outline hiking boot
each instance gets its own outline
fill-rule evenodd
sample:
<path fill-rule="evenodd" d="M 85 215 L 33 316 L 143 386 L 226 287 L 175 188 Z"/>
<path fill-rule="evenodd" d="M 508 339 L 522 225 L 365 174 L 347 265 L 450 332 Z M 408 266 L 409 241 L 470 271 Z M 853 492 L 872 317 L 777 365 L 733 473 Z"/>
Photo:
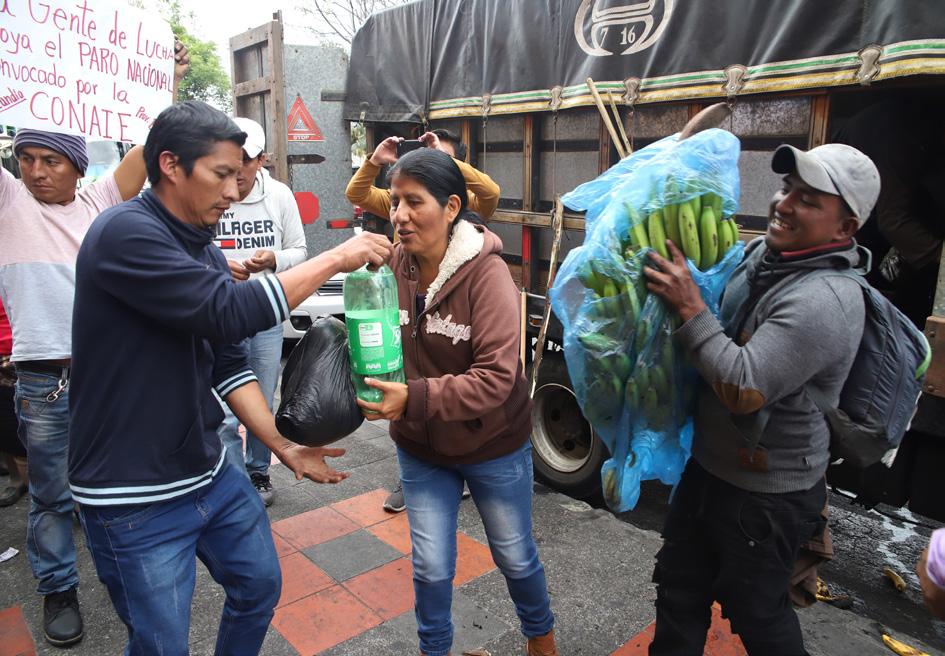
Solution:
<path fill-rule="evenodd" d="M 404 511 L 406 507 L 402 486 L 399 482 L 394 490 L 386 499 L 383 504 L 383 509 L 389 512 L 395 513 L 399 513 Z"/>
<path fill-rule="evenodd" d="M 77 597 L 77 586 L 67 590 L 49 594 L 44 597 L 44 616 L 43 623 L 45 639 L 55 647 L 67 647 L 80 641 L 83 636 L 83 625 Z"/>
<path fill-rule="evenodd" d="M 27 491 L 27 485 L 22 483 L 7 486 L 2 490 L 0 490 L 0 507 L 5 507 L 15 504 Z"/>
<path fill-rule="evenodd" d="M 250 476 L 251 481 L 256 490 L 259 494 L 264 506 L 269 507 L 273 503 L 274 497 L 273 487 L 269 475 L 256 472 L 252 472 Z"/>
<path fill-rule="evenodd" d="M 531 637 L 527 639 L 526 648 L 526 656 L 560 656 L 560 653 L 557 649 L 554 637 L 554 630 L 550 630 L 547 634 L 541 636 Z"/>

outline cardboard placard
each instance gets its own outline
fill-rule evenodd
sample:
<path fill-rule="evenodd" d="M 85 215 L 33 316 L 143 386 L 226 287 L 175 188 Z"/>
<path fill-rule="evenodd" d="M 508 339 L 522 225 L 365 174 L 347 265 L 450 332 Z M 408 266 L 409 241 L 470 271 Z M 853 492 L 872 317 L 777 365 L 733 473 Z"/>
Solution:
<path fill-rule="evenodd" d="M 169 25 L 157 14 L 137 9 L 119 0 L 0 0 L 0 123 L 116 141 L 143 143 L 156 115 L 171 103 L 174 68 L 174 38 Z"/>

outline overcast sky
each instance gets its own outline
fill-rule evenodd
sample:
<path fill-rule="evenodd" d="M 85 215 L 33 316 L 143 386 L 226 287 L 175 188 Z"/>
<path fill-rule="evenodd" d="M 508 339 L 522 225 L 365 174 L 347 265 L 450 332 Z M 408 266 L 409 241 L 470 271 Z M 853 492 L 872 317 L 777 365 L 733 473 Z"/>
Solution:
<path fill-rule="evenodd" d="M 195 25 L 187 27 L 194 28 L 192 32 L 201 38 L 211 40 L 217 44 L 218 52 L 225 69 L 229 71 L 230 64 L 229 47 L 229 39 L 242 32 L 272 20 L 273 13 L 282 9 L 285 32 L 285 43 L 311 45 L 317 42 L 312 33 L 304 29 L 303 24 L 312 24 L 313 19 L 306 17 L 297 10 L 298 0 L 181 0 L 182 7 L 187 11 L 193 11 Z"/>

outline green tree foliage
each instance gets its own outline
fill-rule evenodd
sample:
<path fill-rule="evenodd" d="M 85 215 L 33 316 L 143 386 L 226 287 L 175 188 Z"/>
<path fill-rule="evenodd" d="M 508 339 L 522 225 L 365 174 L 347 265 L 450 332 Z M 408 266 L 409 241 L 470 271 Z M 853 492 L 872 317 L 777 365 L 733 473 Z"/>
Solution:
<path fill-rule="evenodd" d="M 178 92 L 178 100 L 201 100 L 209 103 L 228 113 L 231 109 L 230 79 L 222 64 L 213 41 L 203 41 L 190 32 L 195 29 L 193 13 L 182 9 L 180 0 L 157 0 L 156 4 L 159 11 L 170 24 L 175 37 L 181 41 L 188 50 L 190 61 L 190 70 L 181 82 Z M 129 0 L 129 4 L 143 8 L 149 3 L 142 0 Z"/>

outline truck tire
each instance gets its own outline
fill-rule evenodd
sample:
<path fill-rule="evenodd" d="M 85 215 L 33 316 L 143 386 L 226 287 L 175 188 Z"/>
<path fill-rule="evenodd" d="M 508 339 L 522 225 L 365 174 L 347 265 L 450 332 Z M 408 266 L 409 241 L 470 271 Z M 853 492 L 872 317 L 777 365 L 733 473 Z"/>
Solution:
<path fill-rule="evenodd" d="M 599 494 L 601 487 L 600 471 L 602 463 L 609 457 L 608 451 L 582 414 L 573 390 L 562 353 L 544 353 L 539 372 L 532 407 L 532 429 L 533 461 L 536 477 L 551 488 L 578 499 L 587 498 Z"/>

